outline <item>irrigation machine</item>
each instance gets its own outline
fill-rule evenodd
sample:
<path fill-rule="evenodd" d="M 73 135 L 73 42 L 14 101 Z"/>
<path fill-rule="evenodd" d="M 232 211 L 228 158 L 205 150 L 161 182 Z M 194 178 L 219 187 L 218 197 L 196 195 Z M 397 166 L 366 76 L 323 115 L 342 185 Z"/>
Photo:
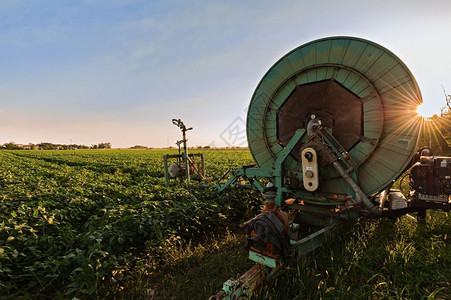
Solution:
<path fill-rule="evenodd" d="M 168 154 L 163 156 L 165 183 L 166 187 L 170 186 L 168 181 L 172 178 L 178 178 L 182 180 L 184 179 L 189 182 L 193 173 L 197 174 L 202 182 L 209 182 L 212 178 L 206 176 L 204 154 L 202 153 L 188 153 L 186 132 L 193 129 L 192 127 L 187 128 L 181 119 L 172 119 L 172 123 L 181 129 L 182 133 L 182 140 L 179 140 L 175 143 L 178 147 L 178 154 Z M 181 150 L 181 145 L 183 145 L 183 153 Z M 170 163 L 172 159 L 173 163 L 171 165 Z"/>
<path fill-rule="evenodd" d="M 427 209 L 450 211 L 451 177 L 451 157 L 436 157 L 429 147 L 418 148 L 421 129 L 424 121 L 416 112 L 422 98 L 417 82 L 405 64 L 390 51 L 372 41 L 351 37 L 331 37 L 313 41 L 298 47 L 278 60 L 262 78 L 251 99 L 247 117 L 247 139 L 255 164 L 234 170 L 229 180 L 219 186 L 219 192 L 245 181 L 263 194 L 265 205 L 261 213 L 250 222 L 248 244 L 249 257 L 256 265 L 239 278 L 226 281 L 220 291 L 209 299 L 235 299 L 248 297 L 257 288 L 263 277 L 270 277 L 279 271 L 284 264 L 309 252 L 322 245 L 328 236 L 334 238 L 344 222 L 362 217 L 396 217 L 416 211 L 421 218 Z M 410 168 L 410 191 L 407 196 L 392 188 L 395 181 Z M 187 164 L 185 129 L 182 125 L 185 154 L 185 169 L 189 172 Z M 305 227 L 315 228 L 307 235 L 302 232 Z"/>

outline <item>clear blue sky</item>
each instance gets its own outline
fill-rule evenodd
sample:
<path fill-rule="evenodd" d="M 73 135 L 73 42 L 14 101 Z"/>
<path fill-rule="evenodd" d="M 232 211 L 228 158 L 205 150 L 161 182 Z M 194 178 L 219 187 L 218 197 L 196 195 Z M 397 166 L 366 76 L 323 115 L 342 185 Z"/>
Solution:
<path fill-rule="evenodd" d="M 111 0 L 87 1 L 14 1 L 2 0 L 0 6 L 0 143 L 12 141 L 17 143 L 42 142 L 92 144 L 109 140 L 116 147 L 125 147 L 137 144 L 157 147 L 171 145 L 180 137 L 180 132 L 171 122 L 171 118 L 182 118 L 187 125 L 195 128 L 188 135 L 190 145 L 224 145 L 222 133 L 232 123 L 244 130 L 239 118 L 245 120 L 245 109 L 258 82 L 271 65 L 290 50 L 304 43 L 323 37 L 339 35 L 355 36 L 371 40 L 391 50 L 407 64 L 419 83 L 428 114 L 437 113 L 444 104 L 444 97 L 441 85 L 451 94 L 451 1 L 193 1 L 118 1 Z"/>

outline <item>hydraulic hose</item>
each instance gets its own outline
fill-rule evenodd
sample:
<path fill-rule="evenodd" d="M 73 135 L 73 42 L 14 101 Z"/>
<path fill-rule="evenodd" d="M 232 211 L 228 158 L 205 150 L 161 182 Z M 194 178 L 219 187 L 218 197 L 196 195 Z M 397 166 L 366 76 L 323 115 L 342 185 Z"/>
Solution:
<path fill-rule="evenodd" d="M 361 189 L 358 184 L 354 181 L 346 170 L 342 167 L 338 161 L 334 161 L 332 164 L 339 173 L 341 176 L 345 181 L 353 190 L 356 194 L 356 199 L 357 203 L 361 203 L 369 210 L 372 215 L 378 215 L 382 214 L 382 211 L 377 208 L 368 198 L 364 192 Z"/>

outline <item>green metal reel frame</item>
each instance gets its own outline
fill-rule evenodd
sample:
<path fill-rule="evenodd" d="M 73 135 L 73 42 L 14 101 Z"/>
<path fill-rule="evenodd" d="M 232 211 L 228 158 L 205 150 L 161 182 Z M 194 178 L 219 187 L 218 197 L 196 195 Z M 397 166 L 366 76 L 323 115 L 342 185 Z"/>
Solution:
<path fill-rule="evenodd" d="M 226 183 L 218 185 L 218 193 L 222 192 L 228 187 L 233 186 L 238 179 L 242 177 L 247 179 L 251 184 L 262 193 L 265 187 L 263 185 L 259 180 L 262 178 L 266 178 L 271 179 L 273 185 L 277 188 L 277 192 L 275 200 L 276 205 L 280 208 L 283 204 L 284 196 L 296 197 L 301 199 L 306 202 L 318 205 L 332 206 L 343 203 L 344 197 L 332 200 L 324 196 L 317 193 L 313 193 L 306 191 L 291 189 L 285 186 L 284 181 L 286 173 L 283 164 L 286 159 L 299 142 L 306 136 L 306 131 L 303 129 L 298 129 L 288 144 L 279 155 L 277 159 L 271 167 L 245 167 L 233 170 L 232 175 Z M 339 157 L 341 162 L 345 164 L 348 169 L 352 166 L 346 161 L 341 153 L 333 144 L 340 144 L 335 139 L 334 143 L 330 141 L 331 135 L 327 138 L 322 135 L 323 138 L 330 147 L 333 152 Z M 356 170 L 354 167 L 351 176 L 355 181 L 357 177 Z M 354 191 L 350 188 L 348 195 L 355 197 Z M 298 179 L 302 181 L 302 173 L 298 173 Z"/>
<path fill-rule="evenodd" d="M 410 162 L 417 146 L 422 119 L 416 113 L 417 106 L 422 103 L 421 93 L 413 75 L 404 63 L 395 55 L 387 49 L 373 42 L 364 39 L 352 37 L 329 37 L 304 44 L 289 52 L 273 65 L 263 77 L 253 95 L 249 107 L 246 127 L 249 147 L 256 163 L 260 167 L 269 167 L 285 152 L 286 142 L 280 143 L 287 138 L 288 131 L 281 132 L 285 136 L 279 136 L 283 106 L 289 102 L 296 90 L 314 84 L 327 81 L 333 81 L 357 96 L 362 107 L 362 131 L 357 144 L 347 149 L 357 164 L 359 184 L 367 196 L 381 191 L 402 173 Z M 324 192 L 346 194 L 347 186 L 332 175 L 328 176 L 329 171 L 336 173 L 332 168 L 326 168 L 323 172 L 323 181 L 320 190 Z M 299 162 L 288 156 L 284 163 L 288 172 L 298 169 Z M 333 104 L 338 100 L 332 95 L 324 94 L 322 112 L 326 112 L 329 103 Z M 293 127 L 303 128 L 299 121 L 306 116 L 292 115 Z M 315 101 L 300 96 L 299 101 Z"/>

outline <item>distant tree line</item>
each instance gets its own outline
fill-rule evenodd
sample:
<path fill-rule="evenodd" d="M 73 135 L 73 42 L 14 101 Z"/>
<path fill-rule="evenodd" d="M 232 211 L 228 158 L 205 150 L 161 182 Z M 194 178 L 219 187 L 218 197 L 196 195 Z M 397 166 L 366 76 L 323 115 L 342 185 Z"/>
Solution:
<path fill-rule="evenodd" d="M 91 148 L 94 149 L 111 149 L 112 147 L 110 142 L 105 142 L 107 143 L 100 143 L 96 145 L 92 145 Z"/>
<path fill-rule="evenodd" d="M 69 145 L 65 144 L 56 144 L 47 142 L 43 142 L 38 144 L 28 143 L 30 144 L 17 144 L 13 142 L 9 142 L 4 144 L 0 146 L 0 149 L 7 150 L 64 150 L 87 149 L 111 149 L 112 147 L 111 142 L 105 142 L 88 146 L 84 145 L 70 144 Z"/>
<path fill-rule="evenodd" d="M 142 145 L 136 145 L 131 147 L 128 149 L 133 149 L 144 150 L 153 149 L 153 147 L 150 147 Z"/>

